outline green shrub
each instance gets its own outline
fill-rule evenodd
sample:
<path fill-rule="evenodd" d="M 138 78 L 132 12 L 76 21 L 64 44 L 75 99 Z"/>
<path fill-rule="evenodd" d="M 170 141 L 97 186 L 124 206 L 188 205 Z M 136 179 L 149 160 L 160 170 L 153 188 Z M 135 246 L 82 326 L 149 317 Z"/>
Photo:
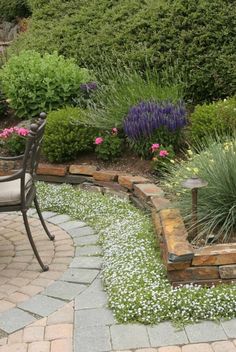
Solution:
<path fill-rule="evenodd" d="M 178 205 L 181 209 L 187 221 L 191 220 L 191 191 L 183 188 L 182 183 L 184 180 L 195 175 L 208 182 L 208 186 L 199 190 L 198 205 L 198 236 L 193 241 L 198 243 L 199 239 L 203 238 L 207 244 L 209 238 L 213 235 L 215 240 L 219 238 L 222 241 L 228 241 L 235 235 L 236 227 L 236 170 L 235 166 L 236 150 L 236 139 L 234 138 L 225 140 L 224 142 L 211 140 L 206 143 L 204 149 L 201 143 L 200 150 L 194 151 L 189 150 L 187 160 L 170 167 L 170 175 L 167 175 L 164 184 L 168 192 L 178 198 Z"/>
<path fill-rule="evenodd" d="M 77 66 L 73 60 L 65 59 L 55 53 L 42 56 L 38 53 L 34 51 L 24 51 L 18 56 L 14 56 L 5 64 L 0 72 L 0 77 L 2 85 L 2 89 L 6 96 L 10 101 L 11 108 L 15 109 L 16 113 L 19 117 L 34 116 L 38 115 L 42 111 L 48 111 L 53 110 L 71 103 L 74 97 L 78 96 L 81 83 L 88 81 L 90 77 L 88 71 Z"/>
<path fill-rule="evenodd" d="M 209 104 L 200 105 L 196 106 L 194 112 L 191 114 L 190 119 L 191 123 L 190 134 L 193 139 L 200 139 L 208 135 L 223 134 L 227 133 L 227 134 L 231 133 L 236 130 L 236 97 L 231 98 L 223 100 L 225 101 L 220 101 Z"/>
<path fill-rule="evenodd" d="M 235 89 L 236 38 L 234 28 L 236 9 L 234 0 L 219 0 L 209 1 L 183 0 L 149 1 L 124 0 L 116 1 L 104 0 L 96 1 L 52 0 L 50 1 L 39 1 L 41 6 L 35 7 L 31 25 L 28 32 L 22 35 L 14 45 L 15 50 L 30 48 L 43 52 L 56 50 L 67 57 L 75 57 L 79 65 L 87 65 L 91 67 L 105 67 L 108 61 L 118 67 L 123 63 L 128 66 L 131 64 L 139 70 L 143 71 L 147 64 L 161 71 L 172 66 L 183 77 L 185 84 L 185 98 L 198 102 L 205 101 L 210 101 L 234 95 Z"/>
<path fill-rule="evenodd" d="M 83 122 L 85 111 L 76 108 L 68 107 L 48 114 L 46 128 L 44 139 L 43 150 L 46 157 L 50 162 L 62 162 L 75 159 L 80 152 L 93 150 L 93 143 L 96 133 L 94 129 L 86 126 Z"/>
<path fill-rule="evenodd" d="M 111 133 L 107 130 L 106 133 L 99 133 L 103 136 L 101 137 L 96 137 L 95 142 L 96 147 L 95 148 L 95 152 L 100 159 L 106 161 L 111 161 L 121 156 L 123 148 L 124 148 L 124 140 L 118 136 L 118 130 L 115 128 L 113 128 Z"/>
<path fill-rule="evenodd" d="M 27 0 L 1 0 L 0 5 L 0 19 L 3 20 L 7 21 L 11 21 L 17 18 L 18 17 L 26 17 L 30 15 L 30 11 Z"/>

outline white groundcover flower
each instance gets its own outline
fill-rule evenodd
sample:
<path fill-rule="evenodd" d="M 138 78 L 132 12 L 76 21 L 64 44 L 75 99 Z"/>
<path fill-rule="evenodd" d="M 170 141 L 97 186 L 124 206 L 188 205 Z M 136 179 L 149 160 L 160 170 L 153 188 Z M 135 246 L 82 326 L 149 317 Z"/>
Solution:
<path fill-rule="evenodd" d="M 102 272 L 103 282 L 109 298 L 109 305 L 119 322 L 139 322 L 147 324 L 170 320 L 178 324 L 184 324 L 205 319 L 212 320 L 227 319 L 236 316 L 236 285 L 225 285 L 209 288 L 202 288 L 196 285 L 187 285 L 176 288 L 172 288 L 166 278 L 165 270 L 160 258 L 152 225 L 151 219 L 145 214 L 127 202 L 117 197 L 105 196 L 101 194 L 78 190 L 68 185 L 57 186 L 38 183 L 38 190 L 41 205 L 43 209 L 67 214 L 86 223 L 94 228 L 99 233 L 100 243 L 103 247 L 104 261 Z"/>

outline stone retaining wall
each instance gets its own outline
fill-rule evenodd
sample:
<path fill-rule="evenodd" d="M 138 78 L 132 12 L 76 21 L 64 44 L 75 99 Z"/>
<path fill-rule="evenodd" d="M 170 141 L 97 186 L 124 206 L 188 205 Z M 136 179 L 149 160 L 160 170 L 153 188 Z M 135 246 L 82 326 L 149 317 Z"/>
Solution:
<path fill-rule="evenodd" d="M 187 241 L 188 234 L 179 210 L 172 207 L 170 201 L 164 197 L 164 193 L 162 189 L 148 179 L 140 176 L 126 175 L 120 172 L 103 170 L 97 170 L 97 168 L 91 165 L 81 165 L 59 166 L 44 164 L 40 164 L 37 171 L 37 178 L 44 181 L 57 183 L 66 182 L 64 183 L 78 184 L 81 188 L 99 192 L 113 194 L 123 198 L 129 199 L 137 206 L 146 210 L 151 211 L 154 226 L 167 272 L 168 278 L 173 285 L 178 285 L 186 283 L 193 283 L 205 285 L 209 285 L 222 283 L 230 283 L 236 279 L 236 244 L 217 244 L 196 249 Z"/>

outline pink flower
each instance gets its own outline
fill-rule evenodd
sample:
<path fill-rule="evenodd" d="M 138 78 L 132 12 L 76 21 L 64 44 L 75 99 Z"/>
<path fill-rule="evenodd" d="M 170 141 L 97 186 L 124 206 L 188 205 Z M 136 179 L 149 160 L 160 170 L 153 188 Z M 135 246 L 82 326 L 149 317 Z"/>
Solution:
<path fill-rule="evenodd" d="M 95 144 L 98 145 L 103 143 L 103 138 L 101 137 L 97 137 L 95 140 Z"/>
<path fill-rule="evenodd" d="M 29 132 L 29 130 L 25 128 L 21 127 L 23 128 L 20 128 L 16 131 L 18 135 L 23 136 L 27 136 Z"/>
<path fill-rule="evenodd" d="M 14 126 L 16 127 L 6 128 L 0 133 L 0 138 L 6 138 L 10 137 L 14 133 L 19 135 L 20 136 L 27 136 L 29 132 L 29 130 L 25 128 L 21 127 L 21 128 Z"/>
<path fill-rule="evenodd" d="M 165 157 L 169 154 L 167 150 L 161 150 L 159 153 L 160 158 L 161 157 Z"/>
<path fill-rule="evenodd" d="M 116 135 L 118 133 L 118 129 L 116 128 L 112 128 L 112 134 Z"/>
<path fill-rule="evenodd" d="M 160 146 L 159 144 L 152 144 L 151 148 L 150 148 L 152 152 L 152 153 L 156 151 Z"/>

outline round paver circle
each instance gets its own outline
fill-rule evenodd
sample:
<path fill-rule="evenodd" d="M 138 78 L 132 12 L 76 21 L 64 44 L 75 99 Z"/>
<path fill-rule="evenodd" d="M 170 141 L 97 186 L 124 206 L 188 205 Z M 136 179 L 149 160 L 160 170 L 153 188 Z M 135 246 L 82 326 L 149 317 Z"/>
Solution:
<path fill-rule="evenodd" d="M 1 302 L 0 313 L 5 312 L 41 292 L 61 276 L 68 268 L 74 256 L 74 246 L 73 241 L 69 234 L 57 225 L 47 222 L 48 230 L 56 236 L 54 241 L 50 241 L 45 232 L 38 218 L 32 217 L 28 217 L 35 244 L 44 263 L 49 265 L 50 270 L 47 272 L 42 272 L 37 260 L 34 255 L 25 230 L 22 215 L 15 213 L 0 213 L 0 219 L 1 223 L 0 228 L 0 296 Z"/>

